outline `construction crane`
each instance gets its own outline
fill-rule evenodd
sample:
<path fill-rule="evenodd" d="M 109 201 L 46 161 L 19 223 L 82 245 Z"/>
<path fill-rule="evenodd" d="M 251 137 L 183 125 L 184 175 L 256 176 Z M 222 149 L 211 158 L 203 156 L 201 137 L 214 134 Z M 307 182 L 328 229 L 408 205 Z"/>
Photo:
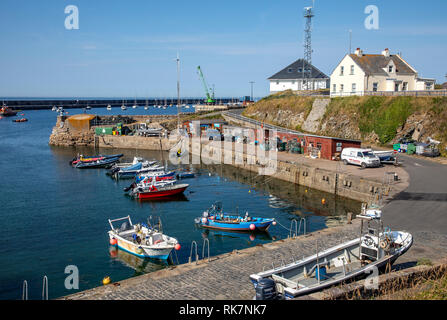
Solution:
<path fill-rule="evenodd" d="M 206 102 L 208 104 L 214 104 L 215 102 L 214 93 L 213 91 L 212 96 L 210 93 L 206 82 L 202 71 L 199 65 L 198 68 L 198 73 L 203 84 L 205 91 L 207 99 Z"/>

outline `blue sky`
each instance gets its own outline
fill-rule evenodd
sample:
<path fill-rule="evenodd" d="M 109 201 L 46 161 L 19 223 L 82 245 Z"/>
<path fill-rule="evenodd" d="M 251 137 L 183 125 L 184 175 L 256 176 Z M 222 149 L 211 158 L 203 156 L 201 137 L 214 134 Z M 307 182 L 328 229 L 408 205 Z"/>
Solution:
<path fill-rule="evenodd" d="M 129 1 L 105 0 L 0 0 L 0 96 L 43 97 L 101 97 L 144 96 L 176 97 L 176 64 L 174 60 L 179 50 L 181 61 L 181 95 L 190 97 L 203 96 L 204 92 L 196 71 L 198 64 L 202 67 L 208 84 L 214 84 L 217 96 L 239 97 L 250 94 L 250 81 L 254 81 L 254 96 L 261 97 L 268 94 L 268 77 L 303 56 L 304 20 L 302 16 L 303 7 L 310 5 L 310 0 L 273 0 L 216 1 L 212 0 L 168 1 L 138 0 Z M 447 23 L 444 16 L 447 11 L 447 0 L 410 1 L 396 0 L 316 0 L 313 27 L 313 64 L 328 75 L 347 52 L 349 47 L 349 28 L 353 33 L 352 48 L 361 47 L 365 53 L 378 53 L 388 46 L 393 54 L 401 51 L 404 58 L 424 77 L 434 78 L 443 83 L 447 72 Z M 67 5 L 76 5 L 79 9 L 79 30 L 66 30 L 64 24 L 66 16 L 64 10 Z M 364 26 L 366 6 L 373 4 L 379 8 L 379 30 L 367 30 Z"/>

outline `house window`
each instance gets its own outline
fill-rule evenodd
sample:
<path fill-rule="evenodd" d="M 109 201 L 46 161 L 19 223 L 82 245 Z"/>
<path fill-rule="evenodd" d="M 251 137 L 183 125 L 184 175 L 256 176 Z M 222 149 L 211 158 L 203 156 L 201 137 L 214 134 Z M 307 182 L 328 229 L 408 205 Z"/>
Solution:
<path fill-rule="evenodd" d="M 279 81 L 276 81 L 276 84 L 279 85 Z"/>
<path fill-rule="evenodd" d="M 340 86 L 340 92 L 343 92 L 344 88 L 344 86 L 342 83 Z"/>
<path fill-rule="evenodd" d="M 403 82 L 402 92 L 403 91 L 407 91 L 408 89 L 408 83 L 407 82 Z"/>
<path fill-rule="evenodd" d="M 426 83 L 426 87 L 425 90 L 431 90 L 432 88 L 432 87 L 431 83 Z"/>
<path fill-rule="evenodd" d="M 292 81 L 292 85 L 296 84 L 295 83 L 295 81 Z"/>
<path fill-rule="evenodd" d="M 333 92 L 336 92 L 336 84 L 333 84 Z"/>
<path fill-rule="evenodd" d="M 395 86 L 394 91 L 397 92 L 399 91 L 399 83 L 395 83 Z"/>
<path fill-rule="evenodd" d="M 387 68 L 390 68 L 388 69 L 390 74 L 391 73 L 393 72 L 393 66 L 391 65 Z"/>
<path fill-rule="evenodd" d="M 298 73 L 302 73 L 302 68 L 298 68 Z"/>
<path fill-rule="evenodd" d="M 343 76 L 344 74 L 344 66 L 341 66 L 340 69 L 340 76 Z"/>
<path fill-rule="evenodd" d="M 353 75 L 354 75 L 354 65 L 351 65 L 351 70 L 350 74 Z"/>
<path fill-rule="evenodd" d="M 356 83 L 353 83 L 352 86 L 352 92 L 355 93 L 356 91 Z"/>
<path fill-rule="evenodd" d="M 373 92 L 377 92 L 378 90 L 378 83 L 376 82 L 377 83 L 373 83 Z"/>
<path fill-rule="evenodd" d="M 288 73 L 292 73 L 293 71 L 292 67 L 291 69 L 290 67 L 288 70 Z"/>

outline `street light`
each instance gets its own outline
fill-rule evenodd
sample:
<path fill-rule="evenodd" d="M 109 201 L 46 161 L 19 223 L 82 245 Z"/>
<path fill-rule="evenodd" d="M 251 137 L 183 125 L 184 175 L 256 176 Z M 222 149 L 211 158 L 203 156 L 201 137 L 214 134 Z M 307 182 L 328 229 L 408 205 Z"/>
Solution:
<path fill-rule="evenodd" d="M 254 101 L 253 94 L 253 84 L 256 82 L 253 81 L 248 82 L 251 84 L 251 101 Z"/>

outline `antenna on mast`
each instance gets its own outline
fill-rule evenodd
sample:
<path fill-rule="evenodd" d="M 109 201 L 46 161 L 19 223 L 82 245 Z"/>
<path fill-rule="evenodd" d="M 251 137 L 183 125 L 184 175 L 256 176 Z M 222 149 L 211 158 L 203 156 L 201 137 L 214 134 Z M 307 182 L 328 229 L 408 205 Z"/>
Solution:
<path fill-rule="evenodd" d="M 303 65 L 304 78 L 311 79 L 312 66 L 311 68 L 312 62 L 312 19 L 315 15 L 313 10 L 314 4 L 314 0 L 312 2 L 312 7 L 305 7 L 304 9 L 305 27 L 304 50 L 304 60 L 306 65 L 306 62 L 308 66 Z M 309 81 L 306 81 L 306 86 L 309 90 Z M 311 88 L 313 90 L 313 82 Z"/>

